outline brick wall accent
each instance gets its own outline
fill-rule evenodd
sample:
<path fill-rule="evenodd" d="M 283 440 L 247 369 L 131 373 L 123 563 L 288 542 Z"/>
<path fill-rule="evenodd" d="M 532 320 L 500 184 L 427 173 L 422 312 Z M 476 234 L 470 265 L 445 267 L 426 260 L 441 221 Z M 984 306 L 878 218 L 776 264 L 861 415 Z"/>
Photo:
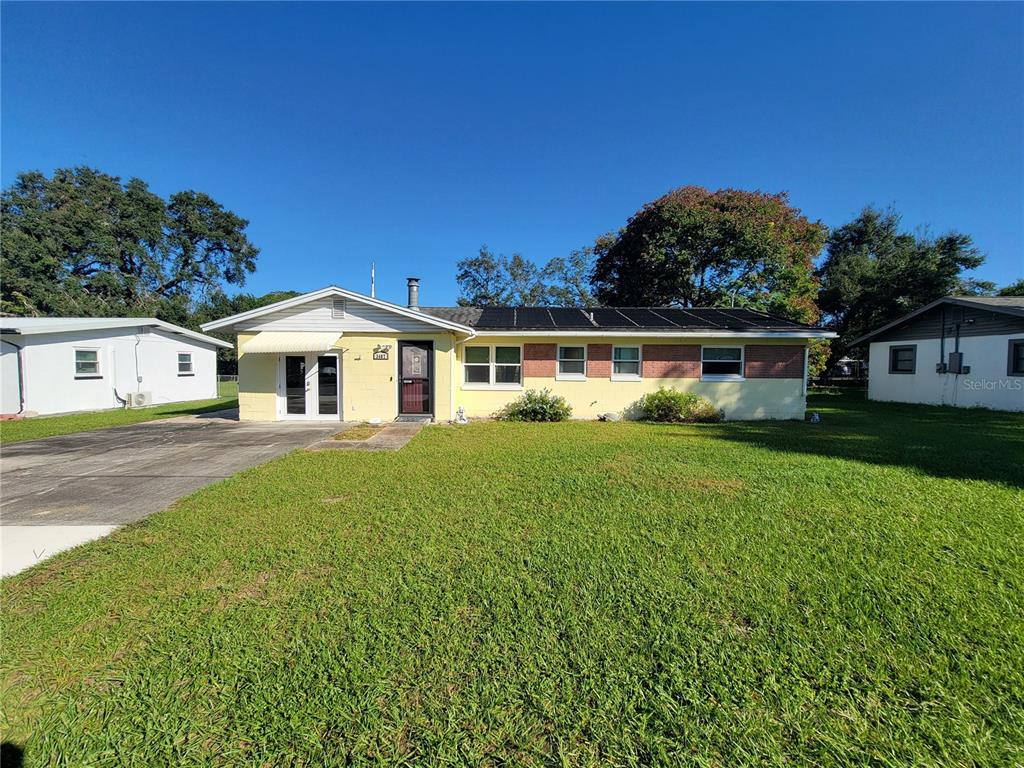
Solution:
<path fill-rule="evenodd" d="M 612 344 L 589 344 L 587 348 L 587 376 L 593 378 L 610 378 L 611 374 Z"/>
<path fill-rule="evenodd" d="M 674 344 L 662 344 L 650 345 L 644 344 L 642 352 L 642 377 L 647 378 L 700 378 L 700 369 L 701 349 L 699 345 Z"/>
<path fill-rule="evenodd" d="M 557 350 L 555 344 L 532 344 L 528 343 L 523 345 L 523 378 L 534 377 L 545 377 L 554 378 L 556 369 L 556 356 Z"/>
<path fill-rule="evenodd" d="M 793 378 L 802 379 L 804 371 L 804 347 L 792 345 L 746 345 L 744 353 L 746 378 Z"/>

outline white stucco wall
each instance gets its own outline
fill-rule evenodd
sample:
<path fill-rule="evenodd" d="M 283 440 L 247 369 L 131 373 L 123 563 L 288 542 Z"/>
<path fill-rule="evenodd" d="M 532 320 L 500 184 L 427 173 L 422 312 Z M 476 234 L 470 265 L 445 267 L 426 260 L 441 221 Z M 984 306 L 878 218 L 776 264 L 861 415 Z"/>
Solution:
<path fill-rule="evenodd" d="M 137 334 L 131 329 L 29 335 L 19 336 L 16 343 L 23 344 L 23 385 L 26 395 L 26 411 L 41 414 L 47 414 L 120 407 L 114 391 L 123 396 L 129 392 L 152 392 L 154 404 L 214 398 L 217 393 L 215 347 L 149 327 L 146 333 Z M 75 348 L 99 350 L 100 378 L 75 378 Z M 178 376 L 177 352 L 191 352 L 194 376 Z M 8 399 L 5 392 L 3 400 L 6 405 Z"/>
<path fill-rule="evenodd" d="M 994 335 L 960 338 L 960 351 L 964 353 L 964 364 L 970 366 L 971 372 L 965 375 L 939 374 L 935 369 L 940 359 L 940 339 L 925 339 L 871 343 L 869 351 L 869 399 L 874 400 L 969 407 L 977 406 L 1001 410 L 1024 411 L 1024 377 L 1007 376 L 1008 341 L 1012 338 L 1021 338 L 1021 335 Z M 889 347 L 916 344 L 916 369 L 914 374 L 889 374 Z M 953 341 L 947 337 L 945 345 L 946 357 L 954 349 Z"/>

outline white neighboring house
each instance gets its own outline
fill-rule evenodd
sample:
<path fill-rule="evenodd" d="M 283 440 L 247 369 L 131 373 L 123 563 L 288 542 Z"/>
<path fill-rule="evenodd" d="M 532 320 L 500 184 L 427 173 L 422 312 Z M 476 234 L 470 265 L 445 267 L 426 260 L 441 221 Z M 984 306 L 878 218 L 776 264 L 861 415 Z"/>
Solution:
<path fill-rule="evenodd" d="M 216 348 L 232 346 L 224 341 L 153 318 L 36 318 L 0 317 L 0 414 L 38 415 L 216 398 L 217 394 Z"/>
<path fill-rule="evenodd" d="M 869 343 L 868 396 L 873 400 L 986 408 L 1011 411 L 1024 411 L 1024 297 L 951 297 L 940 299 L 852 342 L 851 347 Z"/>

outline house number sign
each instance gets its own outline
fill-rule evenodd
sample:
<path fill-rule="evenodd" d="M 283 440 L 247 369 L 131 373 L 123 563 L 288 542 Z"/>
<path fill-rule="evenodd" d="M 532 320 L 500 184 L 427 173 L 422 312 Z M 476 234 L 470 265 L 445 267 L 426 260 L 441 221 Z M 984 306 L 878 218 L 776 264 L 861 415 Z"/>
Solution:
<path fill-rule="evenodd" d="M 374 360 L 388 360 L 391 345 L 376 345 L 373 351 L 372 358 Z"/>

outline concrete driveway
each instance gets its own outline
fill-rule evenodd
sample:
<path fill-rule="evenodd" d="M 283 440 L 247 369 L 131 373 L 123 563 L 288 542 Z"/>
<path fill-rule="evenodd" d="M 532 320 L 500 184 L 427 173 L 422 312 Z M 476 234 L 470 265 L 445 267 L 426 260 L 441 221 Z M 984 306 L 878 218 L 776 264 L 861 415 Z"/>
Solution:
<path fill-rule="evenodd" d="M 115 527 L 164 509 L 180 497 L 240 471 L 326 437 L 342 428 L 339 422 L 289 422 L 253 423 L 211 414 L 92 431 L 3 446 L 0 461 L 0 535 L 3 576 L 66 548 L 107 533 Z"/>

